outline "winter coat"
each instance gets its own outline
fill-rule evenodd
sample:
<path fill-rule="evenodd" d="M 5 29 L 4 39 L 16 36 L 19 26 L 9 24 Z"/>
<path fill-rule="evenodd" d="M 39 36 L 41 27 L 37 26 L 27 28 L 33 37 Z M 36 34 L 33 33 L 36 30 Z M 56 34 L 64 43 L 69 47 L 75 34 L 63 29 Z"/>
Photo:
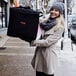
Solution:
<path fill-rule="evenodd" d="M 56 52 L 61 49 L 60 46 L 57 45 L 57 43 L 62 36 L 63 30 L 64 32 L 64 27 L 62 26 L 56 31 L 54 31 L 54 27 L 51 29 L 47 31 L 43 32 L 43 35 L 41 40 L 35 40 L 34 43 L 37 47 L 35 53 L 34 58 L 33 56 L 32 62 L 31 62 L 33 67 L 36 71 L 43 72 L 47 74 L 54 74 L 54 69 L 56 68 L 54 68 L 56 65 L 57 56 Z"/>

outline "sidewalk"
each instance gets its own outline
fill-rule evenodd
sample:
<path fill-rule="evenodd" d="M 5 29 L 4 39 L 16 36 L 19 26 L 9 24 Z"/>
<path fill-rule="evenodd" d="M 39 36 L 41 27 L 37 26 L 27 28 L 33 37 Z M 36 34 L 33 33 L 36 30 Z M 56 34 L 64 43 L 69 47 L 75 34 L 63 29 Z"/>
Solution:
<path fill-rule="evenodd" d="M 5 49 L 0 49 L 0 61 L 1 65 L 0 70 L 1 68 L 0 73 L 0 75 L 3 76 L 35 76 L 35 73 L 31 65 L 31 61 L 34 54 L 34 48 L 29 46 L 29 44 L 25 41 L 22 40 L 18 38 L 10 37 L 6 36 L 5 30 L 6 32 L 6 30 L 1 29 L 0 32 L 1 30 L 0 35 L 1 35 L 0 42 L 0 47 L 5 47 Z"/>

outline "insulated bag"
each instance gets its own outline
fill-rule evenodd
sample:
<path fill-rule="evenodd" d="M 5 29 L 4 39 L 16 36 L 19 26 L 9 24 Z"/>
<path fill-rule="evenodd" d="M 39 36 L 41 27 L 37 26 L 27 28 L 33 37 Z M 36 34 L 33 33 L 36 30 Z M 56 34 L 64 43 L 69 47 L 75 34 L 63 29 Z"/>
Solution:
<path fill-rule="evenodd" d="M 21 38 L 21 39 L 26 41 L 31 42 L 31 41 L 36 39 L 37 32 L 38 28 L 39 18 L 39 13 L 31 9 L 22 8 L 18 7 L 12 7 L 14 8 L 10 8 L 10 14 L 8 27 L 7 34 L 8 36 L 17 37 Z"/>

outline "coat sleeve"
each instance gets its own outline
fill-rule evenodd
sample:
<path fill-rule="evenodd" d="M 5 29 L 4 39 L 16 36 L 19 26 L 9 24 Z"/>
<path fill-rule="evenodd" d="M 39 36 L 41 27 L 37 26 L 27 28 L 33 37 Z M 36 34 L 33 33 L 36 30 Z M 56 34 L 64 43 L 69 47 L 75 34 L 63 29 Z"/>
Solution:
<path fill-rule="evenodd" d="M 36 40 L 35 39 L 33 43 L 35 46 L 44 47 L 48 47 L 55 43 L 62 37 L 62 33 L 64 32 L 64 28 L 61 27 L 60 29 L 55 32 L 53 33 L 55 34 L 50 34 L 46 39 Z"/>

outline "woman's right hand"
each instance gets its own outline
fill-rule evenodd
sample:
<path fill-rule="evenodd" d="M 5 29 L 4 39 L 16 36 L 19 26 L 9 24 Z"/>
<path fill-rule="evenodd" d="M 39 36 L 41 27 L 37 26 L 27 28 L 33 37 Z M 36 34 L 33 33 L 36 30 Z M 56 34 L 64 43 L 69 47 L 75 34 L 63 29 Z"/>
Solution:
<path fill-rule="evenodd" d="M 30 46 L 35 46 L 34 41 L 35 40 L 31 41 Z"/>

